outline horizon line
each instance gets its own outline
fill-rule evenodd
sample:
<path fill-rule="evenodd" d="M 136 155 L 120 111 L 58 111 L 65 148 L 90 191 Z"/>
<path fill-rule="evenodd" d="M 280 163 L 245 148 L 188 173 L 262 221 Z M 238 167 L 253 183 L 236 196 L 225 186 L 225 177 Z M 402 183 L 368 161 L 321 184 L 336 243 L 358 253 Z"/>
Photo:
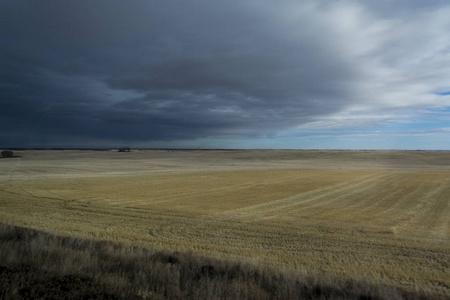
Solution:
<path fill-rule="evenodd" d="M 295 148 L 297 149 L 289 148 L 169 148 L 147 147 L 130 147 L 131 151 L 179 151 L 442 151 L 450 151 L 450 149 L 397 149 L 393 148 L 389 149 L 372 149 L 358 148 L 360 149 L 352 148 Z M 42 151 L 62 151 L 66 150 L 91 151 L 107 151 L 118 150 L 122 147 L 0 147 L 1 150 L 27 151 L 31 150 Z"/>

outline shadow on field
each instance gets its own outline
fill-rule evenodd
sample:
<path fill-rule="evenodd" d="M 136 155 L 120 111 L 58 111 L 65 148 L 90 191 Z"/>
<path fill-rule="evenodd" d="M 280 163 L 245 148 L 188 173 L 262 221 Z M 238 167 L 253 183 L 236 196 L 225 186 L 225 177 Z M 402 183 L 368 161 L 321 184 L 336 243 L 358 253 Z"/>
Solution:
<path fill-rule="evenodd" d="M 271 270 L 262 265 L 255 265 L 205 258 L 192 253 L 168 253 L 132 247 L 126 247 L 107 242 L 56 236 L 48 233 L 0 223 L 0 299 L 180 299 L 442 299 L 439 295 L 426 294 L 422 292 L 409 292 L 386 286 L 377 286 L 362 282 L 342 282 L 336 279 L 307 277 L 297 274 Z"/>

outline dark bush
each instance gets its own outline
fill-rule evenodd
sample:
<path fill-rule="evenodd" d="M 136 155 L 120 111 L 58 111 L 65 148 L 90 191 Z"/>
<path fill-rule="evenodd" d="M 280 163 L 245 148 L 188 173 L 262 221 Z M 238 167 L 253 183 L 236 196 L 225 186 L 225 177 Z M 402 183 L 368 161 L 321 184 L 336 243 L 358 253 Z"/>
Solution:
<path fill-rule="evenodd" d="M 6 158 L 11 157 L 15 156 L 14 155 L 13 151 L 7 150 L 5 150 L 1 152 L 2 157 Z"/>

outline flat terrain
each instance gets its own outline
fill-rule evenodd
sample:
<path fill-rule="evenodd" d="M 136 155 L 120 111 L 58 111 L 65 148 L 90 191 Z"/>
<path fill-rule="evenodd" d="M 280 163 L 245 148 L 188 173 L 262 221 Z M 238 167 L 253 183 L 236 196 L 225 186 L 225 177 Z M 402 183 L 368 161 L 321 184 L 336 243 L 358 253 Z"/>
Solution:
<path fill-rule="evenodd" d="M 129 153 L 106 151 L 25 151 L 14 153 L 21 158 L 0 159 L 0 220 L 23 226 L 50 231 L 58 234 L 109 240 L 131 245 L 178 251 L 191 250 L 207 256 L 242 259 L 247 261 L 310 274 L 325 274 L 341 278 L 359 279 L 411 289 L 420 289 L 450 296 L 450 152 L 403 151 L 137 151 Z"/>

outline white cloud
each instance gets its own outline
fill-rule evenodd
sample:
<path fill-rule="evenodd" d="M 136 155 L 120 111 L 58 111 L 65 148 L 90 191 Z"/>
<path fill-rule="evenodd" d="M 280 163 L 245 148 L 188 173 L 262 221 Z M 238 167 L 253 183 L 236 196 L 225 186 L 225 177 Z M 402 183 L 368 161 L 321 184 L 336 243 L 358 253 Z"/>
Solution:
<path fill-rule="evenodd" d="M 367 127 L 375 126 L 420 116 L 424 109 L 450 107 L 450 97 L 437 96 L 435 91 L 450 91 L 450 37 L 450 7 L 439 7 L 433 10 L 417 11 L 399 16 L 392 16 L 388 19 L 382 18 L 357 2 L 344 1 L 331 4 L 324 10 L 317 6 L 317 14 L 326 26 L 325 30 L 332 35 L 337 44 L 335 48 L 345 55 L 348 63 L 352 64 L 359 76 L 354 82 L 344 82 L 352 98 L 348 106 L 337 112 L 324 116 L 320 116 L 315 120 L 296 127 L 317 129 Z"/>

